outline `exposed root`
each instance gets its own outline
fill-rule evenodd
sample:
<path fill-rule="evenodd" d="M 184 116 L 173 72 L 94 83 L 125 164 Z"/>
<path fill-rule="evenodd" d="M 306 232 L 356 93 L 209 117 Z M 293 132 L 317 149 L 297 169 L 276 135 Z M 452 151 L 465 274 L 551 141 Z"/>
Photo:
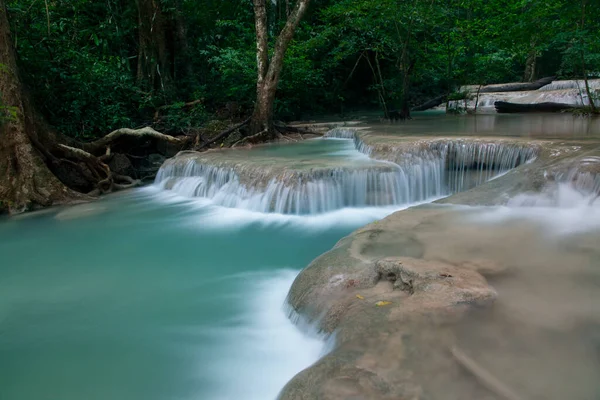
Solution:
<path fill-rule="evenodd" d="M 94 176 L 97 181 L 94 188 L 88 195 L 96 196 L 102 194 L 109 193 L 114 191 L 127 189 L 141 185 L 141 180 L 136 180 L 128 176 L 116 174 L 112 173 L 109 166 L 102 161 L 100 157 L 95 157 L 90 153 L 74 147 L 59 144 L 57 147 L 63 152 L 65 156 L 83 162 Z M 107 150 L 105 156 L 110 156 L 110 150 Z"/>
<path fill-rule="evenodd" d="M 289 142 L 297 142 L 299 141 L 295 139 L 282 134 L 283 133 L 277 132 L 277 138 L 281 140 L 285 140 Z"/>
<path fill-rule="evenodd" d="M 106 150 L 104 149 L 120 138 L 128 136 L 128 137 L 147 138 L 152 138 L 170 143 L 183 145 L 185 144 L 185 140 L 161 133 L 150 127 L 143 127 L 145 128 L 135 129 L 123 128 L 115 130 L 102 138 L 90 143 L 83 143 L 81 146 L 82 149 L 90 153 L 95 153 Z"/>
<path fill-rule="evenodd" d="M 288 125 L 282 125 L 274 124 L 274 128 L 278 131 L 283 134 L 288 133 L 296 133 L 300 135 L 302 138 L 302 134 L 307 134 L 319 136 L 323 136 L 323 133 L 318 132 L 307 129 L 301 128 L 296 127 Z"/>
<path fill-rule="evenodd" d="M 523 400 L 523 398 L 515 393 L 507 386 L 478 364 L 476 362 L 455 346 L 450 349 L 453 356 L 458 363 L 469 372 L 485 387 L 497 395 L 507 400 Z"/>
<path fill-rule="evenodd" d="M 245 137 L 237 141 L 230 146 L 233 148 L 244 145 L 248 144 L 252 144 L 261 142 L 264 137 L 269 134 L 268 130 L 265 129 L 265 130 L 253 135 Z"/>

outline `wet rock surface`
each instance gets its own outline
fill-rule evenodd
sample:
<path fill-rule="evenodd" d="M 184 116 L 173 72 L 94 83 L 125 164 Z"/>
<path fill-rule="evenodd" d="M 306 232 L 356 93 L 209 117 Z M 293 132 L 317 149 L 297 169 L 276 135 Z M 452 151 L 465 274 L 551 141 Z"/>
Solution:
<path fill-rule="evenodd" d="M 600 324 L 600 223 L 598 208 L 556 212 L 508 208 L 504 205 L 559 205 L 562 185 L 569 185 L 588 203 L 600 189 L 598 162 L 600 143 L 597 139 L 538 139 L 515 137 L 443 137 L 427 135 L 395 135 L 364 129 L 337 128 L 331 136 L 353 140 L 355 148 L 374 159 L 389 162 L 357 166 L 342 159 L 284 159 L 245 150 L 179 154 L 170 164 L 200 162 L 230 170 L 244 187 L 265 189 L 274 178 L 290 186 L 329 176 L 335 170 L 370 169 L 387 171 L 394 162 L 407 175 L 428 176 L 424 182 L 438 182 L 442 190 L 422 193 L 453 194 L 430 205 L 410 208 L 366 226 L 339 241 L 333 249 L 318 258 L 299 274 L 289 293 L 289 303 L 297 313 L 317 324 L 322 332 L 335 338 L 334 349 L 311 367 L 300 373 L 283 389 L 279 399 L 444 399 L 594 399 L 600 395 L 597 377 L 600 372 L 600 338 L 595 330 Z M 421 185 L 408 186 L 413 190 L 422 190 Z M 565 227 L 583 228 L 566 232 Z"/>
<path fill-rule="evenodd" d="M 289 300 L 295 310 L 317 322 L 324 332 L 335 334 L 336 348 L 318 363 L 297 375 L 282 392 L 281 399 L 507 399 L 506 390 L 518 398 L 591 399 L 599 393 L 595 376 L 600 370 L 600 360 L 592 354 L 600 342 L 588 328 L 600 322 L 600 293 L 599 276 L 600 248 L 589 243 L 600 240 L 600 230 L 596 229 L 570 238 L 546 237 L 544 223 L 517 218 L 499 223 L 490 223 L 490 208 L 478 208 L 428 205 L 399 212 L 361 229 L 341 240 L 335 248 L 317 259 L 299 275 L 290 291 Z M 586 247 L 585 253 L 573 247 L 574 242 Z M 492 382 L 486 381 L 486 374 L 492 376 Z M 388 255 L 396 243 L 393 256 Z M 581 278 L 588 283 L 579 286 Z"/>
<path fill-rule="evenodd" d="M 279 399 L 521 399 L 534 398 L 557 399 L 592 399 L 600 395 L 596 377 L 600 373 L 599 336 L 592 331 L 600 322 L 600 247 L 600 225 L 596 224 L 565 234 L 563 227 L 585 225 L 579 218 L 597 221 L 600 216 L 596 208 L 555 221 L 551 210 L 540 216 L 528 215 L 526 209 L 513 212 L 503 207 L 483 207 L 509 204 L 524 193 L 538 200 L 541 193 L 559 190 L 559 184 L 572 184 L 581 196 L 592 196 L 598 189 L 597 157 L 600 149 L 596 141 L 528 141 L 510 139 L 486 140 L 487 144 L 506 143 L 513 146 L 527 146 L 535 150 L 536 158 L 484 184 L 438 201 L 439 205 L 421 206 L 402 211 L 360 229 L 342 240 L 329 252 L 316 259 L 298 276 L 289 293 L 289 302 L 296 311 L 317 323 L 324 333 L 334 335 L 336 347 L 316 364 L 296 376 L 282 391 Z M 391 137 L 360 133 L 359 137 L 372 157 L 397 162 L 440 139 Z"/>

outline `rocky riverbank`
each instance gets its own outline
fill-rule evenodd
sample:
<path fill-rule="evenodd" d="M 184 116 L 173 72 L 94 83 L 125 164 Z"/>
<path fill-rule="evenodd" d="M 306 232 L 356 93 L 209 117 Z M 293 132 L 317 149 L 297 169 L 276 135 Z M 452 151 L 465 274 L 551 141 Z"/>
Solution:
<path fill-rule="evenodd" d="M 295 314 L 317 324 L 322 333 L 333 336 L 336 347 L 316 364 L 297 375 L 282 391 L 280 399 L 512 399 L 537 397 L 552 399 L 593 397 L 597 386 L 592 373 L 600 368 L 590 356 L 600 345 L 596 327 L 600 327 L 600 313 L 594 305 L 600 302 L 600 277 L 592 265 L 600 262 L 600 251 L 595 244 L 600 238 L 600 214 L 597 207 L 573 209 L 573 214 L 533 209 L 506 206 L 593 204 L 600 190 L 600 141 L 593 138 L 565 139 L 534 139 L 521 137 L 412 135 L 387 134 L 385 129 L 339 127 L 327 133 L 327 137 L 352 139 L 355 148 L 369 158 L 332 157 L 290 146 L 290 154 L 274 156 L 267 147 L 181 154 L 164 164 L 156 180 L 162 187 L 190 196 L 208 197 L 222 205 L 266 212 L 313 214 L 346 207 L 391 206 L 443 197 L 434 203 L 401 211 L 352 233 L 302 271 L 289 292 L 289 303 Z M 564 240 L 547 236 L 550 232 L 573 226 L 584 226 Z M 570 367 L 556 369 L 559 363 Z"/>
<path fill-rule="evenodd" d="M 525 193 L 536 199 L 546 197 L 550 203 L 559 201 L 559 182 L 571 184 L 588 201 L 592 202 L 600 187 L 600 148 L 597 142 L 451 138 L 452 144 L 522 147 L 530 149 L 536 155 L 503 175 L 467 191 L 455 194 L 438 202 L 445 204 L 423 206 L 402 211 L 362 228 L 340 241 L 332 250 L 318 258 L 299 275 L 289 292 L 289 302 L 295 312 L 317 323 L 324 334 L 335 335 L 335 349 L 314 365 L 296 376 L 283 391 L 279 399 L 506 399 L 529 398 L 544 394 L 543 398 L 589 398 L 598 390 L 591 371 L 598 370 L 597 360 L 586 356 L 586 348 L 600 348 L 600 339 L 589 330 L 600 325 L 600 313 L 590 299 L 600 300 L 598 287 L 593 285 L 573 292 L 571 282 L 582 278 L 564 272 L 564 266 L 599 283 L 599 271 L 589 269 L 600 257 L 598 229 L 593 233 L 577 234 L 565 241 L 546 239 L 547 227 L 537 219 L 528 219 L 527 210 L 492 226 L 479 221 L 498 208 L 465 207 L 459 205 L 495 205 L 513 202 Z M 360 132 L 356 138 L 372 157 L 402 163 L 418 149 L 431 149 L 444 140 L 439 138 L 401 138 Z M 493 166 L 474 153 L 469 168 Z M 569 371 L 547 364 L 562 361 Z M 532 286 L 526 290 L 518 290 L 522 279 Z M 579 337 L 577 344 L 564 337 Z M 519 345 L 531 350 L 528 357 Z M 587 213 L 592 220 L 600 215 Z M 575 352 L 565 356 L 568 347 Z M 566 223 L 578 225 L 577 219 Z"/>

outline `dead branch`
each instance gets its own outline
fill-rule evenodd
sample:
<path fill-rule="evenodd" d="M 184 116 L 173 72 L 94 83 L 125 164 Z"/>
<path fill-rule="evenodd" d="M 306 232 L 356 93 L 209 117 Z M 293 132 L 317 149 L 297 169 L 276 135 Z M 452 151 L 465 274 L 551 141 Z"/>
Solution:
<path fill-rule="evenodd" d="M 469 372 L 484 386 L 489 390 L 507 400 L 522 400 L 523 398 L 515 393 L 507 386 L 478 364 L 459 349 L 456 347 L 452 347 L 451 352 L 456 361 Z"/>
<path fill-rule="evenodd" d="M 198 149 L 199 150 L 205 148 L 218 141 L 225 138 L 226 137 L 233 132 L 237 130 L 250 122 L 251 118 L 247 119 L 241 123 L 234 126 L 224 131 L 216 136 L 210 140 L 202 144 Z"/>

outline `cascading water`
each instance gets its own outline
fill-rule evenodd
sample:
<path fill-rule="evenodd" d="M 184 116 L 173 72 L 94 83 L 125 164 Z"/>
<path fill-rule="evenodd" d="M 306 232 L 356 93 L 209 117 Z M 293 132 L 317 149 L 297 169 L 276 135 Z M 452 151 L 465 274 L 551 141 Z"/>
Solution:
<path fill-rule="evenodd" d="M 536 150 L 526 146 L 500 144 L 494 143 L 434 141 L 413 151 L 399 152 L 393 161 L 381 162 L 343 167 L 320 168 L 307 170 L 284 170 L 271 177 L 259 169 L 240 164 L 230 165 L 214 165 L 194 156 L 176 158 L 166 162 L 157 174 L 156 183 L 162 189 L 169 190 L 186 197 L 197 197 L 209 199 L 215 204 L 232 208 L 238 208 L 261 212 L 299 215 L 323 213 L 349 207 L 378 207 L 410 204 L 470 189 L 535 158 Z M 362 141 L 355 130 L 339 128 L 326 133 L 324 140 L 339 139 L 352 140 L 356 150 L 370 156 L 374 150 Z"/>
<path fill-rule="evenodd" d="M 590 104 L 584 80 L 563 80 L 561 81 L 555 81 L 536 90 L 511 92 L 498 92 L 480 93 L 478 97 L 478 109 L 494 110 L 494 103 L 497 101 L 503 101 L 527 104 L 536 104 L 546 102 L 554 102 L 581 106 Z M 473 109 L 475 106 L 477 95 L 477 86 L 466 86 L 461 89 L 470 92 L 469 100 L 467 99 L 467 107 Z M 588 85 L 593 94 L 600 89 L 600 79 L 593 79 L 588 81 Z M 461 108 L 465 106 L 464 100 L 449 101 L 449 107 L 452 109 Z M 600 100 L 596 98 L 595 103 L 600 106 Z"/>
<path fill-rule="evenodd" d="M 15 400 L 58 398 L 62 400 L 99 399 L 155 400 L 175 399 L 246 400 L 275 400 L 283 385 L 330 350 L 318 337 L 303 334 L 289 319 L 284 299 L 297 272 L 354 230 L 403 208 L 399 203 L 445 195 L 472 187 L 533 159 L 539 151 L 520 144 L 514 132 L 530 134 L 536 124 L 547 130 L 566 119 L 565 142 L 578 133 L 590 142 L 589 134 L 598 132 L 594 125 L 572 124 L 573 116 L 558 115 L 544 125 L 538 116 L 519 117 L 520 126 L 491 124 L 484 134 L 512 135 L 510 140 L 480 138 L 451 140 L 421 136 L 389 138 L 342 129 L 328 133 L 330 137 L 283 146 L 267 146 L 246 150 L 183 154 L 165 164 L 154 186 L 112 195 L 94 202 L 0 221 L 0 398 Z M 600 229 L 599 160 L 579 139 L 571 146 L 545 153 L 527 172 L 543 168 L 554 175 L 558 190 L 513 198 L 508 207 L 459 207 L 460 219 L 441 219 L 439 250 L 444 259 L 449 240 L 469 215 L 483 222 L 508 221 L 520 229 L 522 221 L 535 219 L 546 233 L 575 231 L 578 236 L 561 248 L 553 243 L 542 266 L 527 279 L 517 279 L 531 297 L 505 295 L 521 308 L 541 293 L 530 286 L 556 274 L 548 298 L 556 299 L 556 288 L 564 289 L 564 296 L 544 312 L 527 315 L 560 316 L 570 333 L 574 325 L 595 328 L 565 317 L 563 300 L 575 299 L 573 316 L 584 306 L 597 312 L 597 297 L 580 300 L 589 292 L 574 282 L 597 283 L 597 277 L 573 268 L 572 258 L 556 262 L 555 274 L 549 273 L 547 260 L 569 247 L 593 264 L 598 240 L 588 231 Z M 455 130 L 444 117 L 422 127 L 426 135 L 446 135 Z M 494 259 L 488 241 L 476 246 L 470 240 L 467 246 L 477 259 Z M 584 363 L 572 376 L 588 374 L 595 389 L 598 368 Z M 523 259 L 507 241 L 498 240 L 518 262 L 505 265 L 521 265 Z M 543 365 L 565 365 L 564 348 L 558 341 L 559 358 Z M 466 230 L 472 234 L 495 231 L 494 224 Z M 561 382 L 561 375 L 539 375 L 544 378 L 530 382 Z M 542 253 L 524 245 L 524 254 L 536 258 Z M 405 134 L 420 121 L 417 117 L 410 125 L 398 125 Z M 509 325 L 495 332 L 525 332 Z M 502 181 L 520 184 L 523 173 Z M 571 153 L 584 152 L 575 164 Z M 420 224 L 431 233 L 437 225 Z M 497 349 L 502 359 L 506 359 L 504 347 Z M 568 271 L 579 273 L 566 281 Z M 540 370 L 525 363 L 527 371 Z M 486 346 L 490 341 L 471 340 Z M 595 363 L 594 351 L 586 352 Z M 372 204 L 391 207 L 359 207 Z M 584 342 L 577 333 L 573 340 Z"/>
<path fill-rule="evenodd" d="M 585 90 L 585 80 L 560 80 L 558 81 L 554 81 L 549 84 L 542 87 L 537 90 L 542 91 L 546 91 L 565 90 L 572 89 Z M 589 89 L 600 89 L 600 79 L 592 79 L 588 80 Z"/>

